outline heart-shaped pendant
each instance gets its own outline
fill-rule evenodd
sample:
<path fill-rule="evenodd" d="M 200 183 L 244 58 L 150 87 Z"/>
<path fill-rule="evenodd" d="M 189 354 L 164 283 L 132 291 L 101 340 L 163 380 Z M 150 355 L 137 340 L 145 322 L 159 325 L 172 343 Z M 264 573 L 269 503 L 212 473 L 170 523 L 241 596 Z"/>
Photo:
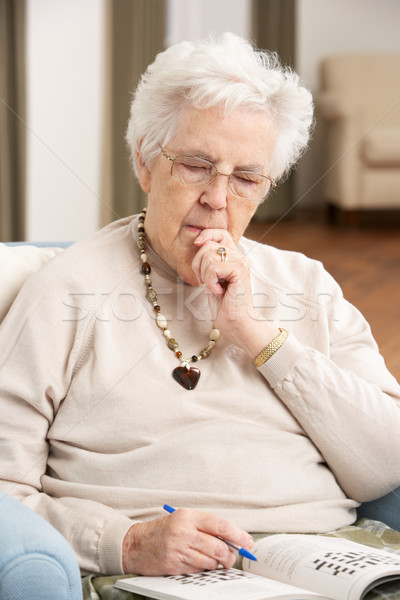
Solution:
<path fill-rule="evenodd" d="M 180 366 L 174 369 L 172 373 L 173 378 L 181 385 L 188 390 L 193 390 L 196 386 L 199 380 L 200 376 L 200 370 L 192 367 L 188 369 L 184 367 Z"/>

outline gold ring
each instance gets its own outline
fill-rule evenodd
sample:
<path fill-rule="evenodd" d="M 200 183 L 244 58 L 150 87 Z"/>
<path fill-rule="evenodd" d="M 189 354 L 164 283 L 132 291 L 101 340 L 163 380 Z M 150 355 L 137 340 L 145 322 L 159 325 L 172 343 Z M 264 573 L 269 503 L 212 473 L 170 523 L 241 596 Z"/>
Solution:
<path fill-rule="evenodd" d="M 225 248 L 223 247 L 219 247 L 216 252 L 220 256 L 221 260 L 221 262 L 226 262 L 227 260 L 227 253 Z"/>

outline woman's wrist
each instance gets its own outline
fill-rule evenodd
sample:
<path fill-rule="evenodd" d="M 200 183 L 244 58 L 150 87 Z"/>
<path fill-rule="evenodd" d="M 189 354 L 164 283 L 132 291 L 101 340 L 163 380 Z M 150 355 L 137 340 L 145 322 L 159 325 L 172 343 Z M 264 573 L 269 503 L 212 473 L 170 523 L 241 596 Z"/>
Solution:
<path fill-rule="evenodd" d="M 262 351 L 258 354 L 254 360 L 254 363 L 257 368 L 261 367 L 274 353 L 283 345 L 286 340 L 288 336 L 288 331 L 282 328 L 279 328 L 279 334 L 268 344 L 264 347 Z"/>
<path fill-rule="evenodd" d="M 123 540 L 122 549 L 122 565 L 124 574 L 131 573 L 135 573 L 134 558 L 139 551 L 141 530 L 145 527 L 145 523 L 134 523 L 128 530 Z"/>
<path fill-rule="evenodd" d="M 279 327 L 271 323 L 252 320 L 238 330 L 235 336 L 236 339 L 231 340 L 238 346 L 253 360 L 258 356 L 261 351 L 277 337 L 280 333 Z M 230 339 L 232 339 L 233 335 L 231 331 Z"/>

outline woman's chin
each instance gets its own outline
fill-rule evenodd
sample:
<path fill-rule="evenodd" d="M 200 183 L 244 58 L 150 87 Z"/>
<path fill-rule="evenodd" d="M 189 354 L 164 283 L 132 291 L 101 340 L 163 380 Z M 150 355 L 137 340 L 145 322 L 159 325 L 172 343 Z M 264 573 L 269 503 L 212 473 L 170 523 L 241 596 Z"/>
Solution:
<path fill-rule="evenodd" d="M 178 276 L 187 284 L 193 286 L 199 286 L 199 283 L 193 271 L 189 266 L 189 268 L 185 265 L 181 266 L 178 266 L 177 271 Z"/>

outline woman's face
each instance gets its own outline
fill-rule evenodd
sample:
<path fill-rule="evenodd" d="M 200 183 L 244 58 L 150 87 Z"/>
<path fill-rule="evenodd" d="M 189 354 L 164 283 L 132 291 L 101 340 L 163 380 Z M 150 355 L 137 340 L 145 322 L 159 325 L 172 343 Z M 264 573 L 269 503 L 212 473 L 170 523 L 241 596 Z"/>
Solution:
<path fill-rule="evenodd" d="M 148 195 L 148 206 L 145 225 L 146 233 L 152 247 L 179 275 L 183 280 L 192 285 L 197 285 L 197 280 L 192 271 L 191 264 L 198 249 L 193 242 L 201 230 L 213 228 L 227 230 L 236 245 L 258 206 L 257 202 L 236 197 L 230 190 L 227 177 L 218 176 L 208 185 L 191 187 L 174 180 L 170 175 L 172 163 L 160 153 L 148 169 L 139 163 L 139 178 L 143 189 Z M 213 162 L 222 173 L 230 173 L 235 170 L 248 170 L 267 175 L 276 139 L 276 132 L 271 117 L 264 112 L 254 112 L 239 110 L 226 114 L 217 108 L 202 110 L 188 107 L 183 113 L 174 136 L 164 149 L 167 154 L 173 158 L 179 155 L 199 156 Z"/>

